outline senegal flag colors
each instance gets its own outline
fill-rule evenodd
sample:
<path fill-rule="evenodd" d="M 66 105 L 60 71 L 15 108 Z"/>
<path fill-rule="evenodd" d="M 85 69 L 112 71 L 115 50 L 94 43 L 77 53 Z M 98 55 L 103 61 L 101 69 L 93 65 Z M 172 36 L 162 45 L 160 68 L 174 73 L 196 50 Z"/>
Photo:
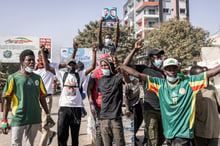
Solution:
<path fill-rule="evenodd" d="M 158 78 L 154 78 L 150 76 L 146 76 L 147 79 L 146 88 L 148 90 L 156 93 L 159 98 L 162 118 L 164 131 L 164 134 L 166 138 L 171 139 L 175 137 L 186 138 L 193 138 L 194 136 L 194 124 L 195 120 L 196 102 L 196 95 L 199 90 L 208 86 L 208 81 L 207 74 L 205 73 L 200 73 L 202 74 L 191 76 L 183 77 L 178 79 L 178 80 L 175 84 L 171 84 L 165 79 Z"/>

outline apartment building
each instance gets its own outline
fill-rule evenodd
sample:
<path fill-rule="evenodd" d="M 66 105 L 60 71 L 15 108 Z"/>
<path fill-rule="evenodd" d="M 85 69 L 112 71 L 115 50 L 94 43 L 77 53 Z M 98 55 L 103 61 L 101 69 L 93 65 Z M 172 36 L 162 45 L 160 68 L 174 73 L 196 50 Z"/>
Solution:
<path fill-rule="evenodd" d="M 124 24 L 133 27 L 134 31 L 133 33 L 135 37 L 139 36 L 137 37 L 143 38 L 146 34 L 145 30 L 151 30 L 155 24 L 159 24 L 170 19 L 181 20 L 187 18 L 189 18 L 189 0 L 128 0 L 124 6 L 123 5 L 123 10 L 124 14 L 123 15 L 124 19 Z"/>

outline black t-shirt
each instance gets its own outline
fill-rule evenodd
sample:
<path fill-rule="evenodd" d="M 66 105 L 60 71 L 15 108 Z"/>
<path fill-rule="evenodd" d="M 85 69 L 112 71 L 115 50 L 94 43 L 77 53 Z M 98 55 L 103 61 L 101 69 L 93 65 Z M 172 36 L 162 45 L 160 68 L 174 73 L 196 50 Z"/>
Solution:
<path fill-rule="evenodd" d="M 150 91 L 146 90 L 146 83 L 142 82 L 143 87 L 144 91 L 144 109 L 147 110 L 160 110 L 160 108 L 159 99 L 155 93 Z M 164 78 L 164 74 L 162 70 L 155 68 L 150 67 L 145 65 L 136 65 L 136 70 L 147 75 L 149 75 L 153 77 Z"/>
<path fill-rule="evenodd" d="M 103 119 L 116 119 L 121 118 L 122 114 L 122 109 L 121 109 L 123 98 L 123 91 L 122 87 L 123 81 L 123 76 L 121 75 L 112 75 L 110 76 L 104 76 L 98 80 L 98 85 L 97 89 L 102 95 L 102 104 L 100 114 L 100 118 Z"/>

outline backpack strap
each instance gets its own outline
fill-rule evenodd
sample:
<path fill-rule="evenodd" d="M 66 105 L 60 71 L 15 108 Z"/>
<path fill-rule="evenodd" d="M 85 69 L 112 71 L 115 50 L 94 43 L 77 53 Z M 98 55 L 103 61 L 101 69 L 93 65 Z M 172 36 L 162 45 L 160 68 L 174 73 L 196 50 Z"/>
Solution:
<path fill-rule="evenodd" d="M 65 72 L 63 76 L 63 88 L 65 86 L 65 82 L 68 74 L 68 72 Z"/>
<path fill-rule="evenodd" d="M 80 93 L 83 93 L 83 89 L 81 83 L 80 85 L 80 80 L 79 73 L 77 72 L 75 72 L 75 76 L 77 80 Z"/>

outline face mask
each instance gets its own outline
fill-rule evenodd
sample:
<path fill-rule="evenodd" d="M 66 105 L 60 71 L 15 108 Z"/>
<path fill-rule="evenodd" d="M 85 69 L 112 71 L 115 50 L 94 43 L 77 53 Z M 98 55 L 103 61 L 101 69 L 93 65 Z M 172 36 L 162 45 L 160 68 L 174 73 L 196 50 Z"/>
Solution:
<path fill-rule="evenodd" d="M 166 77 L 166 78 L 168 81 L 173 83 L 177 81 L 178 80 L 178 76 L 175 78 L 167 76 Z"/>
<path fill-rule="evenodd" d="M 110 74 L 110 70 L 108 69 L 101 69 L 103 73 L 104 76 L 109 76 Z"/>
<path fill-rule="evenodd" d="M 156 67 L 160 67 L 162 64 L 162 60 L 156 60 L 158 59 L 154 60 L 153 65 Z"/>
<path fill-rule="evenodd" d="M 35 70 L 34 69 L 27 67 L 25 69 L 26 72 L 31 73 Z"/>
<path fill-rule="evenodd" d="M 134 76 L 129 76 L 129 78 L 132 82 L 134 80 Z"/>
<path fill-rule="evenodd" d="M 67 69 L 69 73 L 74 73 L 75 72 L 74 68 L 69 68 Z"/>
<path fill-rule="evenodd" d="M 105 41 L 106 45 L 110 45 L 112 42 L 112 40 L 110 39 L 105 39 Z"/>

